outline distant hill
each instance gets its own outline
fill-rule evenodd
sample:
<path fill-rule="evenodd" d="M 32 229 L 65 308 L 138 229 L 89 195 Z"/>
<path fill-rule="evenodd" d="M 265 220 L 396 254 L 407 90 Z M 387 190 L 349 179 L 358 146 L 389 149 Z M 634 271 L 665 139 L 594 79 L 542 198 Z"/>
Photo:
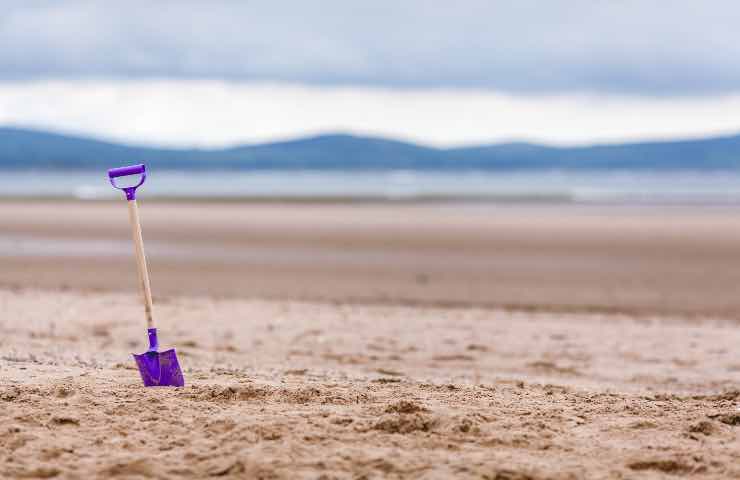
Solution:
<path fill-rule="evenodd" d="M 337 134 L 312 137 L 298 140 L 250 145 L 221 149 L 170 149 L 123 145 L 81 137 L 17 128 L 0 128 L 0 169 L 69 168 L 73 169 L 106 168 L 111 166 L 143 162 L 158 168 L 189 169 L 508 169 L 740 169 L 740 135 L 694 140 L 633 143 L 562 148 L 523 143 L 512 143 L 449 149 L 438 149 L 386 139 Z"/>

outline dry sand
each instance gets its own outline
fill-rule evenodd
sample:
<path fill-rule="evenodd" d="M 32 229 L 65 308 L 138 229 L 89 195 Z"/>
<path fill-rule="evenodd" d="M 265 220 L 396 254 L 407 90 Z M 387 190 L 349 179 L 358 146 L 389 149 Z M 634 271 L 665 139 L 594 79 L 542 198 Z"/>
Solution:
<path fill-rule="evenodd" d="M 144 349 L 145 331 L 136 293 L 128 291 L 135 281 L 124 208 L 116 204 L 40 204 L 27 205 L 0 203 L 0 478 L 467 478 L 490 479 L 652 478 L 740 478 L 740 324 L 740 273 L 740 220 L 733 209 L 653 209 L 557 207 L 309 206 L 260 205 L 141 205 L 149 242 L 162 344 L 177 347 L 188 385 L 182 389 L 143 389 L 129 354 Z"/>

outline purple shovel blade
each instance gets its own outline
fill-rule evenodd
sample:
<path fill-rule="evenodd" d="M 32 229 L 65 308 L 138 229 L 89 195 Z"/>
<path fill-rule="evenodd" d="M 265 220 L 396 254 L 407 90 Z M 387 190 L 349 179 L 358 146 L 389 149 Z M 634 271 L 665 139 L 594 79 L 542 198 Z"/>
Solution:
<path fill-rule="evenodd" d="M 150 347 L 148 351 L 140 355 L 135 354 L 133 355 L 139 369 L 142 380 L 146 387 L 159 386 L 169 386 L 180 387 L 184 386 L 184 378 L 174 349 L 169 350 L 162 352 L 157 352 L 158 348 L 157 333 L 156 329 L 149 329 L 148 332 Z"/>

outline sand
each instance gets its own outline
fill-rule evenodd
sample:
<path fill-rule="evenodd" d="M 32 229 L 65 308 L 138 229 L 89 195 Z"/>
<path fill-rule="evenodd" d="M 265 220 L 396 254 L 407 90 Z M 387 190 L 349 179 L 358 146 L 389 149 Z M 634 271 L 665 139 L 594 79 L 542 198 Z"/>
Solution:
<path fill-rule="evenodd" d="M 141 200 L 141 211 L 155 294 L 194 294 L 216 296 L 455 306 L 511 307 L 550 311 L 583 311 L 680 314 L 709 314 L 740 319 L 740 207 L 640 207 L 557 205 L 395 205 L 179 204 L 149 202 Z M 116 290 L 135 288 L 127 212 L 123 202 L 97 203 L 63 202 L 0 202 L 0 286 Z"/>
<path fill-rule="evenodd" d="M 177 347 L 188 385 L 181 389 L 143 389 L 129 353 L 144 350 L 145 333 L 127 237 L 125 207 L 115 204 L 39 204 L 0 206 L 0 329 L 0 478 L 465 478 L 488 479 L 652 478 L 736 478 L 740 476 L 740 334 L 735 270 L 740 262 L 740 222 L 732 209 L 653 209 L 523 206 L 501 207 L 420 206 L 238 205 L 208 205 L 142 204 L 155 290 L 155 312 L 164 345 Z"/>

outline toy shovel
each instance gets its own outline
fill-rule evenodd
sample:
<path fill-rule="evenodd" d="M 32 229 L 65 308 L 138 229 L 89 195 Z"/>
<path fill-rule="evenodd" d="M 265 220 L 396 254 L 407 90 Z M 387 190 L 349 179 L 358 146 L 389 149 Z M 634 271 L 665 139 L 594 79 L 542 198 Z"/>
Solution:
<path fill-rule="evenodd" d="M 109 178 L 112 185 L 125 193 L 128 204 L 130 220 L 132 228 L 134 245 L 140 283 L 143 297 L 148 330 L 149 349 L 145 353 L 133 356 L 137 364 L 143 382 L 146 387 L 157 386 L 169 386 L 180 387 L 184 386 L 184 379 L 174 348 L 160 353 L 159 350 L 157 334 L 152 315 L 152 297 L 140 223 L 136 198 L 136 189 L 142 185 L 146 179 L 146 168 L 144 164 L 112 169 L 108 171 Z M 117 183 L 116 178 L 140 174 L 139 182 L 132 186 L 121 186 Z"/>

